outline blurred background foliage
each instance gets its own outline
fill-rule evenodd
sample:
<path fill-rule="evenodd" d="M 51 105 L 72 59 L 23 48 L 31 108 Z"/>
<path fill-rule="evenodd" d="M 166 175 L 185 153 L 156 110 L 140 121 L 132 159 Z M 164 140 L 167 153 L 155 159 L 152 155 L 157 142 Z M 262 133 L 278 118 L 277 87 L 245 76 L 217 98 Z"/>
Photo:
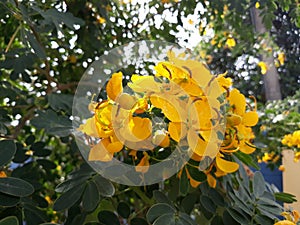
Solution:
<path fill-rule="evenodd" d="M 265 67 L 275 66 L 279 75 L 280 91 L 283 98 L 294 95 L 299 88 L 300 78 L 299 58 L 300 44 L 300 6 L 297 0 L 241 0 L 210 1 L 196 0 L 110 1 L 104 0 L 28 1 L 1 0 L 0 5 L 0 106 L 0 177 L 0 224 L 25 224 L 29 225 L 53 223 L 62 224 L 129 224 L 134 225 L 153 224 L 204 224 L 272 224 L 281 211 L 281 206 L 275 203 L 275 199 L 285 202 L 293 201 L 292 195 L 276 193 L 276 189 L 266 184 L 258 171 L 252 178 L 246 174 L 242 166 L 239 173 L 225 177 L 219 181 L 216 189 L 209 188 L 205 181 L 196 189 L 190 188 L 188 182 L 180 180 L 175 176 L 163 183 L 145 187 L 130 187 L 114 184 L 93 172 L 83 161 L 72 134 L 72 97 L 76 89 L 77 84 L 88 65 L 111 48 L 137 40 L 163 40 L 178 44 L 189 49 L 202 57 L 215 74 L 227 71 L 237 88 L 247 96 L 254 95 L 262 112 L 267 109 L 262 124 L 268 123 L 269 114 L 273 110 L 277 110 L 275 106 L 264 106 L 267 101 L 263 75 Z M 259 12 L 266 32 L 262 33 L 256 32 L 253 11 Z M 256 157 L 243 158 L 244 163 L 255 167 Z M 274 58 L 272 66 L 263 62 L 264 56 Z M 275 147 L 270 145 L 266 151 L 272 151 Z M 281 131 L 274 136 L 282 135 Z"/>

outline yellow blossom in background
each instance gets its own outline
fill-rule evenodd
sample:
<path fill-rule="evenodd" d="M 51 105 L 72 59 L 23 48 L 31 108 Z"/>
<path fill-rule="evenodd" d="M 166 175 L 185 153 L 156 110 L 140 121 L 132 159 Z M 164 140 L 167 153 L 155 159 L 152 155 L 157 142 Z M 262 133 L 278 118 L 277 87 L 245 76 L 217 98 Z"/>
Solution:
<path fill-rule="evenodd" d="M 267 162 L 271 160 L 272 160 L 274 153 L 264 153 L 264 157 L 263 155 L 262 160 L 263 162 Z"/>
<path fill-rule="evenodd" d="M 260 68 L 261 70 L 261 72 L 263 75 L 267 73 L 268 68 L 265 62 L 261 61 L 257 64 Z"/>
<path fill-rule="evenodd" d="M 3 177 L 1 178 L 6 177 L 7 177 L 6 173 L 4 171 L 0 171 L 0 178 Z"/>
<path fill-rule="evenodd" d="M 99 24 L 103 24 L 106 23 L 106 19 L 100 16 L 97 17 L 97 21 Z"/>
<path fill-rule="evenodd" d="M 296 130 L 298 131 L 294 131 L 292 134 L 288 134 L 284 136 L 281 142 L 284 145 L 286 145 L 290 147 L 295 147 L 300 148 L 300 130 Z"/>
<path fill-rule="evenodd" d="M 280 221 L 274 224 L 275 225 L 296 225 L 296 224 L 288 220 L 282 220 L 284 221 Z"/>
<path fill-rule="evenodd" d="M 255 3 L 255 7 L 256 9 L 260 8 L 260 3 L 258 2 Z"/>
<path fill-rule="evenodd" d="M 278 169 L 280 169 L 278 170 L 284 172 L 285 170 L 285 169 L 284 165 L 280 165 Z"/>
<path fill-rule="evenodd" d="M 280 52 L 277 57 L 278 61 L 279 61 L 280 65 L 284 65 L 285 59 L 285 54 L 282 52 Z"/>
<path fill-rule="evenodd" d="M 194 23 L 195 22 L 191 19 L 189 19 L 188 22 L 190 25 L 193 25 Z"/>
<path fill-rule="evenodd" d="M 236 46 L 236 42 L 234 38 L 230 37 L 228 39 L 227 37 L 226 44 L 229 48 L 231 48 Z"/>
<path fill-rule="evenodd" d="M 274 224 L 275 225 L 296 225 L 299 221 L 300 215 L 298 211 L 296 210 L 291 211 L 293 212 L 284 212 L 280 214 L 284 217 L 285 217 L 285 220 L 279 221 Z"/>

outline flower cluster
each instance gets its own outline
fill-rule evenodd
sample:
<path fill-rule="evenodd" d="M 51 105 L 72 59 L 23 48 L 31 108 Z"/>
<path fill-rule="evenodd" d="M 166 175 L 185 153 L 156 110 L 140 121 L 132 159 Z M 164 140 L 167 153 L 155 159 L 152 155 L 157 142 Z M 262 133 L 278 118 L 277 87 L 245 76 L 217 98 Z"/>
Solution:
<path fill-rule="evenodd" d="M 291 211 L 293 212 L 283 212 L 281 215 L 285 217 L 285 220 L 279 221 L 274 224 L 275 225 L 295 225 L 299 222 L 300 216 L 299 212 L 296 210 Z"/>
<path fill-rule="evenodd" d="M 139 75 L 133 74 L 127 85 L 130 91 L 126 91 L 122 84 L 123 76 L 121 72 L 113 74 L 106 86 L 107 99 L 99 102 L 92 102 L 88 108 L 95 114 L 78 128 L 90 138 L 98 138 L 97 142 L 90 142 L 91 147 L 88 160 L 93 161 L 109 161 L 116 157 L 131 157 L 131 162 L 137 172 L 147 173 L 149 166 L 157 162 L 157 153 L 166 150 L 171 151 L 178 147 L 189 154 L 192 167 L 200 170 L 200 163 L 209 159 L 209 165 L 201 169 L 207 176 L 208 183 L 214 187 L 216 183 L 216 178 L 234 172 L 239 168 L 239 164 L 233 161 L 232 154 L 239 151 L 246 154 L 251 154 L 256 148 L 251 142 L 254 137 L 251 127 L 258 123 L 258 115 L 256 111 L 256 105 L 253 109 L 246 101 L 245 96 L 236 89 L 231 87 L 232 83 L 230 78 L 226 78 L 224 73 L 217 76 L 212 75 L 203 63 L 190 59 L 183 59 L 184 55 L 175 57 L 175 53 L 170 51 L 168 55 L 169 60 L 157 64 L 154 68 L 154 75 Z M 193 176 L 186 166 L 179 173 L 180 175 L 185 168 L 188 179 L 193 187 L 201 184 Z"/>
<path fill-rule="evenodd" d="M 297 130 L 292 133 L 293 134 L 288 134 L 284 136 L 281 142 L 284 145 L 286 145 L 290 147 L 295 147 L 300 148 L 300 130 Z"/>

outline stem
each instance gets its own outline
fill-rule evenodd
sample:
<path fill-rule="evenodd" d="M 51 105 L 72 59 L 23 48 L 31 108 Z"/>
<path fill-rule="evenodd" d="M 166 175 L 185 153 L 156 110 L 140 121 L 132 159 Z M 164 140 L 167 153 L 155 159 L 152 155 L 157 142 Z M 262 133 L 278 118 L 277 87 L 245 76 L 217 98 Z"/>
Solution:
<path fill-rule="evenodd" d="M 153 205 L 154 203 L 154 199 L 151 199 L 146 196 L 145 193 L 140 190 L 139 187 L 131 187 L 131 188 L 144 202 L 148 205 Z"/>
<path fill-rule="evenodd" d="M 10 39 L 8 44 L 5 50 L 5 53 L 7 53 L 11 46 L 13 42 L 16 37 L 17 34 L 21 28 L 21 24 L 20 24 L 15 31 Z"/>

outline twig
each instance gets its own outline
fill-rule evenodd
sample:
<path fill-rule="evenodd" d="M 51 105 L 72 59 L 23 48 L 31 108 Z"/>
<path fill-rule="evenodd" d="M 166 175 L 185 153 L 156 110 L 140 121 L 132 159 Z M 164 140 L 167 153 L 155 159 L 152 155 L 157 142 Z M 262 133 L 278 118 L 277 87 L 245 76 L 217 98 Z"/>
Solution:
<path fill-rule="evenodd" d="M 5 50 L 5 53 L 7 53 L 11 46 L 15 38 L 21 27 L 21 24 L 20 24 L 15 31 L 10 39 L 8 44 Z"/>

